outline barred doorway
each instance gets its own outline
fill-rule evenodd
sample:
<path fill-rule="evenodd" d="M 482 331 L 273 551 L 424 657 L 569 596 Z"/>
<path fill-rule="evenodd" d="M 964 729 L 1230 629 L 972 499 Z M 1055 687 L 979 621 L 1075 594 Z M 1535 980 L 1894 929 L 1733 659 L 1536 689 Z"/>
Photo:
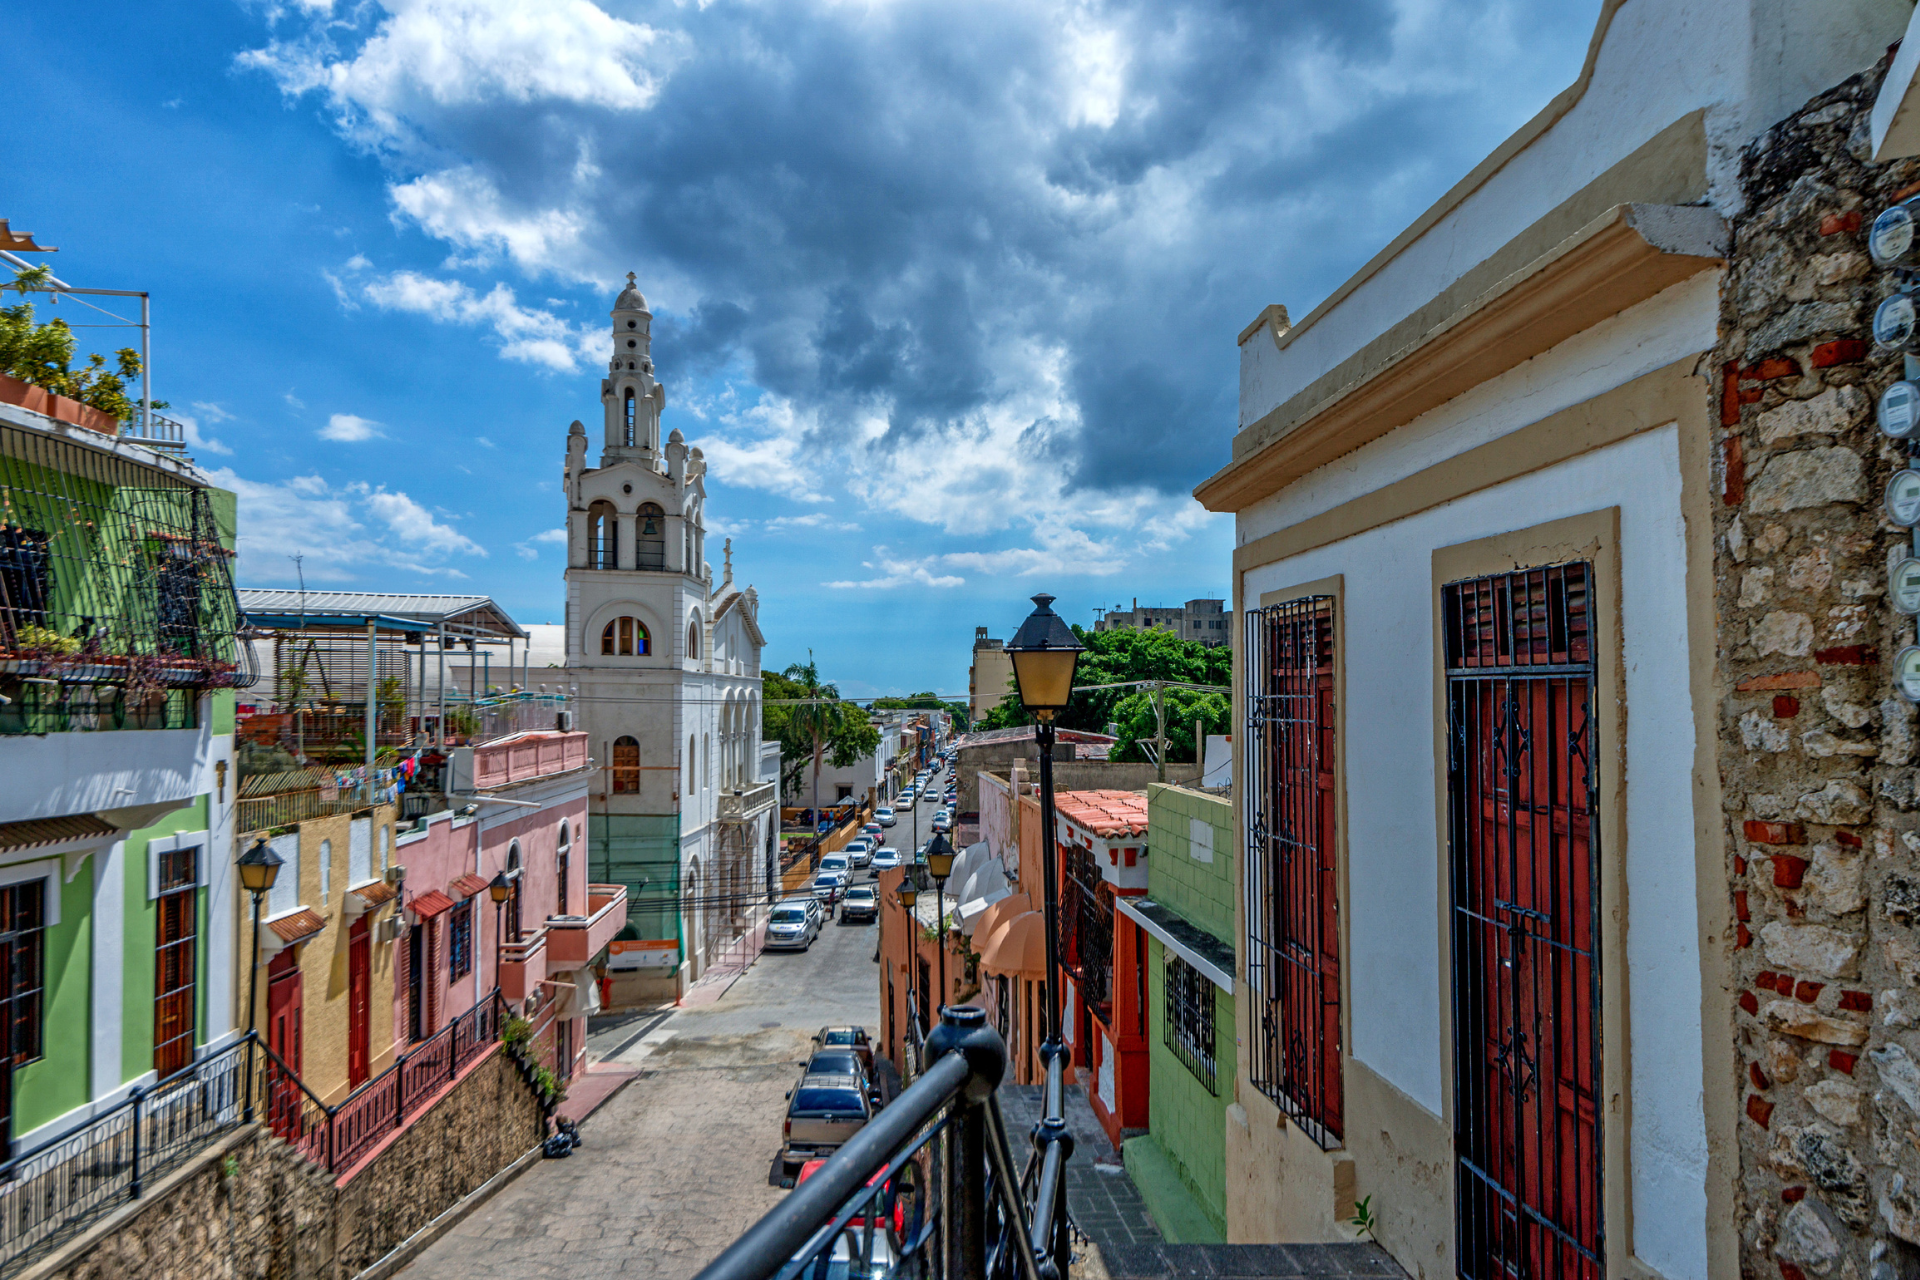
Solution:
<path fill-rule="evenodd" d="M 1597 773 L 1593 746 L 1594 668 L 1591 565 L 1577 563 L 1506 573 L 1446 586 L 1443 595 L 1448 701 L 1448 753 L 1458 1273 L 1469 1280 L 1597 1280 L 1604 1274 L 1599 1002 Z"/>

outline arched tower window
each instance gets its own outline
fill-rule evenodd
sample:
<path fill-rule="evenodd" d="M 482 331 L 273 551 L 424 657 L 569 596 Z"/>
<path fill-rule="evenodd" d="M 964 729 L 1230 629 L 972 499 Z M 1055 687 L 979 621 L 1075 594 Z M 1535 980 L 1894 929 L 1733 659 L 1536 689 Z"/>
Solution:
<path fill-rule="evenodd" d="M 700 626 L 699 621 L 696 617 L 689 625 L 687 655 L 689 661 L 697 661 L 700 656 Z"/>
<path fill-rule="evenodd" d="M 629 386 L 624 393 L 624 444 L 630 448 L 636 444 L 637 416 L 637 404 L 635 390 Z"/>
<path fill-rule="evenodd" d="M 588 511 L 587 559 L 589 569 L 614 569 L 617 561 L 617 524 L 614 508 L 611 503 L 602 500 L 592 503 Z"/>
<path fill-rule="evenodd" d="M 665 512 L 659 505 L 649 502 L 640 506 L 636 519 L 636 569 L 664 571 L 666 561 Z"/>
<path fill-rule="evenodd" d="M 631 736 L 622 736 L 615 741 L 612 751 L 612 788 L 614 793 L 637 794 L 640 788 L 640 751 L 638 741 Z"/>
<path fill-rule="evenodd" d="M 601 641 L 601 654 L 607 656 L 646 656 L 650 654 L 650 634 L 645 626 L 639 619 L 624 615 L 608 623 L 603 630 Z"/>

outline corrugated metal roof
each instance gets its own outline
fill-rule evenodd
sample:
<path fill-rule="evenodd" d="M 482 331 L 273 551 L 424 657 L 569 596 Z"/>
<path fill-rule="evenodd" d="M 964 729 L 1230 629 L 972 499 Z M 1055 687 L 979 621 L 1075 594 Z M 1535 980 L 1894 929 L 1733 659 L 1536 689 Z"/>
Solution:
<path fill-rule="evenodd" d="M 264 922 L 284 943 L 290 945 L 322 932 L 327 922 L 312 909 L 303 907 L 279 917 Z"/>
<path fill-rule="evenodd" d="M 256 588 L 241 588 L 238 592 L 240 606 L 247 614 L 302 615 L 321 623 L 330 617 L 360 617 L 380 615 L 425 622 L 455 624 L 481 634 L 523 638 L 528 634 L 487 595 L 441 595 Z"/>
<path fill-rule="evenodd" d="M 487 877 L 471 873 L 455 879 L 449 887 L 452 896 L 463 899 L 472 897 L 488 888 L 490 881 Z"/>
<path fill-rule="evenodd" d="M 414 897 L 405 904 L 407 910 L 413 912 L 417 919 L 424 922 L 451 908 L 454 904 L 454 900 L 437 890 L 429 890 Z"/>

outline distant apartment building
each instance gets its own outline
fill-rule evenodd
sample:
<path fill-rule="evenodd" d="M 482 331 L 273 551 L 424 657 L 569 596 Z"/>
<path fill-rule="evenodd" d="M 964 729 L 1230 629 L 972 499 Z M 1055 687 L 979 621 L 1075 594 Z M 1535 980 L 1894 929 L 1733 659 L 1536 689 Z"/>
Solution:
<path fill-rule="evenodd" d="M 1113 608 L 1095 621 L 1094 630 L 1100 632 L 1128 629 L 1161 629 L 1171 631 L 1183 638 L 1201 643 L 1210 647 L 1231 646 L 1233 613 L 1226 608 L 1224 599 L 1206 598 L 1189 600 L 1179 606 L 1141 606 L 1135 597 L 1132 609 Z"/>
<path fill-rule="evenodd" d="M 976 627 L 969 679 L 969 719 L 976 724 L 998 705 L 1009 689 L 1012 678 L 1011 658 L 1006 653 L 1003 640 L 989 638 L 987 627 Z"/>

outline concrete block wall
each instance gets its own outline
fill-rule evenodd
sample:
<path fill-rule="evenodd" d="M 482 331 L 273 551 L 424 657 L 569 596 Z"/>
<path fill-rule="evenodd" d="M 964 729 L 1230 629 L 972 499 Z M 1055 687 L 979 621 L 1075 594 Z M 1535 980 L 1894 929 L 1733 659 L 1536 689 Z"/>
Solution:
<path fill-rule="evenodd" d="M 1150 819 L 1149 844 L 1149 896 L 1220 939 L 1231 944 L 1234 918 L 1234 867 L 1235 841 L 1231 800 L 1171 785 L 1153 785 L 1148 788 Z M 1211 861 L 1202 861 L 1193 856 L 1192 824 L 1196 819 L 1212 827 Z"/>
<path fill-rule="evenodd" d="M 1165 996 L 1166 948 L 1150 938 L 1147 946 L 1149 1015 L 1148 1046 L 1150 1068 L 1149 1131 L 1182 1177 L 1224 1240 L 1226 1233 L 1225 1140 L 1226 1111 L 1235 1094 L 1235 1042 L 1234 1003 L 1230 994 L 1215 988 L 1215 1081 L 1212 1093 L 1165 1042 Z"/>

